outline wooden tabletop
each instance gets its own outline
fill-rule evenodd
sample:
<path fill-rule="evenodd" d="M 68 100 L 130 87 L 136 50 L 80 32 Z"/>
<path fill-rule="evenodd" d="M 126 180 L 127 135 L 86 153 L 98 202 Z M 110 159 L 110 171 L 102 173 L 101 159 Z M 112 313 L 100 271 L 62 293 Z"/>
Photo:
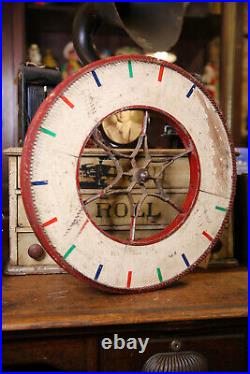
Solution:
<path fill-rule="evenodd" d="M 227 318 L 247 317 L 247 272 L 244 268 L 238 269 L 191 273 L 174 285 L 166 289 L 142 294 L 128 295 L 122 295 L 108 294 L 93 288 L 67 274 L 50 275 L 4 276 L 3 283 L 3 331 L 9 331 L 72 327 L 83 327 L 132 324 L 139 323 L 149 323 Z"/>

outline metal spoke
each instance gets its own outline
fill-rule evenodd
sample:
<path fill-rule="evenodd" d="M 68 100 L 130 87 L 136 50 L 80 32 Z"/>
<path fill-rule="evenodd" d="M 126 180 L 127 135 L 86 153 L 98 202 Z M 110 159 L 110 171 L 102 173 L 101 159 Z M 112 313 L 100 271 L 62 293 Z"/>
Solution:
<path fill-rule="evenodd" d="M 111 156 L 112 154 L 112 157 L 118 156 L 123 158 L 127 158 L 130 159 L 131 157 L 132 156 L 116 151 L 115 149 L 111 148 L 106 144 L 105 145 L 105 141 L 102 136 L 99 130 L 97 129 L 96 129 L 93 135 L 93 141 L 98 145 Z"/>
<path fill-rule="evenodd" d="M 168 203 L 170 205 L 176 210 L 180 213 L 184 213 L 185 212 L 174 203 L 171 201 L 171 199 L 167 200 L 166 203 Z"/>
<path fill-rule="evenodd" d="M 167 196 L 163 194 L 153 193 L 149 193 L 148 196 L 154 197 L 158 198 L 172 206 L 172 207 L 180 213 L 183 213 L 183 210 L 180 208 L 174 203 L 170 200 L 169 196 Z"/>
<path fill-rule="evenodd" d="M 149 152 L 148 143 L 147 136 L 145 133 L 144 142 L 144 146 L 145 162 L 144 167 L 146 167 L 151 163 L 152 159 L 152 158 Z"/>
<path fill-rule="evenodd" d="M 131 215 L 130 232 L 130 236 L 129 238 L 131 242 L 135 240 L 136 222 L 140 212 L 143 204 L 148 195 L 146 188 L 144 192 L 137 203 L 134 203 L 131 192 L 128 195 L 129 200 L 131 207 Z"/>
<path fill-rule="evenodd" d="M 146 134 L 148 121 L 149 118 L 148 111 L 145 111 L 143 122 L 143 125 L 141 133 L 138 139 L 137 144 L 134 150 L 131 155 L 132 160 L 138 153 L 140 148 L 141 148 L 144 138 Z"/>
<path fill-rule="evenodd" d="M 91 197 L 84 201 L 83 200 L 84 205 L 87 205 L 92 202 L 99 198 L 104 198 L 105 196 L 109 196 L 113 194 L 122 194 L 126 193 L 126 194 L 130 193 L 136 184 L 136 182 L 132 182 L 126 189 L 110 189 L 114 186 L 114 182 L 113 181 L 112 186 L 110 185 L 99 193 Z"/>
<path fill-rule="evenodd" d="M 102 198 L 119 182 L 123 175 L 123 171 L 119 171 L 117 175 L 109 186 L 103 189 L 100 193 L 93 196 L 84 201 L 85 206 L 86 205 L 95 200 L 99 198 Z"/>
<path fill-rule="evenodd" d="M 180 158 L 192 152 L 192 149 L 188 149 L 178 155 L 175 156 L 171 158 L 164 162 L 162 166 L 161 167 L 160 171 L 157 174 L 156 172 L 155 178 L 159 178 L 162 175 L 163 171 L 175 161 Z"/>

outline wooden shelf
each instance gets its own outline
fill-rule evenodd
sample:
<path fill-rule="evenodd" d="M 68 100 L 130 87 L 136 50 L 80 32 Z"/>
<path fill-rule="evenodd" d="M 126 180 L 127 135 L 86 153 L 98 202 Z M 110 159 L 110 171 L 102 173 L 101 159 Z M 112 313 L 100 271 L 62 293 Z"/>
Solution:
<path fill-rule="evenodd" d="M 30 275 L 21 277 L 3 276 L 3 297 L 2 326 L 4 332 L 56 328 L 86 328 L 110 325 L 120 325 L 154 323 L 171 323 L 177 321 L 185 321 L 238 318 L 247 317 L 247 270 L 240 268 L 231 270 L 215 271 L 202 271 L 189 274 L 173 285 L 163 290 L 141 294 L 129 295 L 119 295 L 104 293 L 79 281 L 68 274 L 52 275 Z"/>

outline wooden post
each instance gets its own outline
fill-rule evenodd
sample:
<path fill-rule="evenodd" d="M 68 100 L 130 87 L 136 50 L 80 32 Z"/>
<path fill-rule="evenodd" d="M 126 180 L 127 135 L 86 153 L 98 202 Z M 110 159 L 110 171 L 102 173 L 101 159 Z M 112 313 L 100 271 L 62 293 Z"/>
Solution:
<path fill-rule="evenodd" d="M 244 25 L 243 18 L 245 9 L 244 4 L 233 2 L 231 3 L 223 3 L 222 12 L 221 48 L 220 75 L 220 105 L 227 121 L 228 127 L 231 131 L 235 145 L 239 145 L 242 143 L 241 128 L 242 90 L 242 73 L 243 51 L 243 39 Z"/>

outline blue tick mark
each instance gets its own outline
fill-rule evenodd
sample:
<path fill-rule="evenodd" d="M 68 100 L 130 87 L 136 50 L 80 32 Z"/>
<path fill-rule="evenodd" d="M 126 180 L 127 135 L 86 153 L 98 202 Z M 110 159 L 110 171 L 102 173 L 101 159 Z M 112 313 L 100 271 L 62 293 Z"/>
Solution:
<path fill-rule="evenodd" d="M 187 267 L 191 266 L 190 265 L 188 260 L 185 254 L 183 252 L 182 256 L 183 260 Z"/>
<path fill-rule="evenodd" d="M 196 86 L 194 83 L 186 95 L 187 99 L 188 98 L 192 95 L 194 90 L 196 87 Z"/>
<path fill-rule="evenodd" d="M 46 180 L 42 180 L 40 181 L 35 181 L 31 182 L 31 185 L 35 186 L 46 185 L 48 184 L 48 181 Z"/>
<path fill-rule="evenodd" d="M 91 72 L 94 79 L 98 87 L 102 86 L 101 85 L 100 81 L 95 71 L 94 70 Z"/>
<path fill-rule="evenodd" d="M 95 275 L 94 280 L 97 280 L 98 279 L 103 268 L 103 266 L 104 265 L 100 264 L 97 270 Z"/>

